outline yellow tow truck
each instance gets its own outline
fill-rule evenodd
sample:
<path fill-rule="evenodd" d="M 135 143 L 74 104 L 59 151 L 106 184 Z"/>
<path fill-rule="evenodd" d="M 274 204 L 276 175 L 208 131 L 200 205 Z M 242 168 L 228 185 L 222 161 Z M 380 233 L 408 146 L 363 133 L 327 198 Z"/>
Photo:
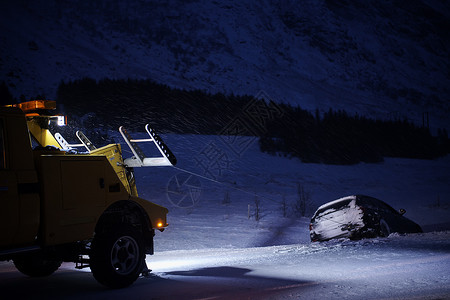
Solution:
<path fill-rule="evenodd" d="M 145 260 L 146 254 L 154 254 L 153 239 L 156 230 L 162 231 L 168 226 L 166 216 L 168 212 L 166 208 L 138 197 L 133 171 L 133 167 L 150 166 L 171 166 L 176 164 L 176 158 L 153 130 L 149 126 L 145 127 L 149 137 L 145 139 L 132 139 L 123 127 L 119 131 L 134 155 L 124 160 L 120 143 L 96 148 L 82 132 L 78 131 L 79 144 L 69 144 L 62 135 L 49 130 L 51 123 L 66 125 L 66 116 L 50 114 L 56 107 L 56 102 L 47 100 L 36 100 L 0 107 L 0 260 L 12 260 L 19 271 L 30 276 L 47 276 L 56 271 L 63 262 L 76 262 L 76 268 L 89 267 L 98 282 L 112 288 L 121 288 L 132 284 L 140 275 L 148 272 Z M 153 143 L 160 153 L 155 157 L 146 157 L 137 144 L 141 142 Z"/>

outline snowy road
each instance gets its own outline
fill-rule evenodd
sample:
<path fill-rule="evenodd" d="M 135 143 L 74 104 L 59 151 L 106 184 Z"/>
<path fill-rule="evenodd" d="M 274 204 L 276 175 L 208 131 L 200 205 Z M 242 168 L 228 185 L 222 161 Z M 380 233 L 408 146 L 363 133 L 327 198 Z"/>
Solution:
<path fill-rule="evenodd" d="M 0 262 L 0 288 L 3 294 L 15 299 L 46 298 L 125 299 L 450 299 L 450 232 L 442 232 L 403 236 L 393 235 L 384 239 L 366 240 L 355 242 L 346 240 L 337 242 L 289 245 L 240 249 L 214 249 L 166 251 L 147 258 L 148 264 L 153 270 L 152 278 L 139 278 L 135 284 L 128 288 L 120 290 L 108 290 L 99 285 L 88 271 L 74 270 L 73 264 L 63 264 L 62 268 L 50 277 L 34 279 L 25 277 L 16 271 L 11 263 Z"/>

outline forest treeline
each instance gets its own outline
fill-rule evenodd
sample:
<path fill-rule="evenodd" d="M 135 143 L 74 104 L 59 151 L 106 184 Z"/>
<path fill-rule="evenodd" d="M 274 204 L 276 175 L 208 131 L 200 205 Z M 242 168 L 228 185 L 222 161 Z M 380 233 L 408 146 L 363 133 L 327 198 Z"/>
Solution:
<path fill-rule="evenodd" d="M 450 145 L 446 129 L 438 130 L 438 137 L 432 136 L 428 128 L 417 126 L 406 120 L 376 120 L 356 115 L 352 116 L 341 110 L 337 111 L 330 110 L 322 115 L 317 110 L 314 114 L 301 108 L 282 105 L 285 116 L 273 120 L 268 124 L 266 134 L 260 138 L 260 147 L 262 151 L 274 154 L 280 154 L 298 157 L 304 162 L 308 162 L 332 164 L 355 164 L 361 162 L 373 163 L 382 161 L 384 157 L 394 157 L 431 159 L 443 156 L 450 152 Z"/>
<path fill-rule="evenodd" d="M 266 99 L 245 95 L 212 94 L 199 90 L 186 90 L 175 88 L 148 80 L 116 80 L 106 79 L 98 81 L 90 78 L 60 83 L 56 99 L 60 107 L 63 103 L 64 113 L 79 120 L 89 120 L 89 126 L 115 130 L 122 125 L 131 130 L 143 130 L 144 124 L 148 123 L 159 133 L 231 134 L 259 136 L 259 144 L 262 151 L 272 154 L 298 158 L 305 162 L 333 164 L 355 164 L 361 162 L 373 163 L 382 161 L 384 157 L 398 157 L 428 159 L 436 158 L 450 153 L 450 143 L 446 129 L 440 129 L 437 136 L 433 136 L 428 128 L 401 119 L 395 120 L 377 120 L 357 115 L 351 115 L 344 111 L 336 111 L 331 109 L 325 113 L 307 111 L 298 106 L 275 103 Z M 91 117 L 85 118 L 88 113 Z"/>
<path fill-rule="evenodd" d="M 245 103 L 253 97 L 216 94 L 211 94 L 198 90 L 186 90 L 174 88 L 148 80 L 116 80 L 106 79 L 98 81 L 88 78 L 60 83 L 57 93 L 57 104 L 64 104 L 64 109 L 68 113 L 80 116 L 89 112 L 94 112 L 96 116 L 105 126 L 116 129 L 121 125 L 132 130 L 138 129 L 142 130 L 143 126 L 148 123 L 158 131 L 162 132 L 208 134 L 215 134 L 221 130 L 229 120 L 228 117 L 237 114 Z"/>

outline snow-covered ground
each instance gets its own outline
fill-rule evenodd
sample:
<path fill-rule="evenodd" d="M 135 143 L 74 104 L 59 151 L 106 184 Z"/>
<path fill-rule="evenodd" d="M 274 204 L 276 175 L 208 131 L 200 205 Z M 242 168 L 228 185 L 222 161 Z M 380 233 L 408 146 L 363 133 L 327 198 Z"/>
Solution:
<path fill-rule="evenodd" d="M 63 264 L 62 268 L 48 279 L 28 279 L 16 271 L 11 263 L 0 263 L 0 289 L 8 295 L 15 295 L 19 298 L 40 297 L 44 298 L 155 299 L 450 299 L 450 231 L 450 213 L 450 157 L 433 160 L 419 160 L 387 158 L 384 163 L 341 166 L 302 163 L 296 160 L 259 153 L 257 141 L 249 137 L 232 140 L 226 137 L 186 135 L 163 135 L 164 140 L 178 158 L 177 168 L 164 167 L 135 169 L 140 196 L 169 208 L 168 221 L 170 225 L 163 233 L 157 232 L 155 239 L 155 256 L 147 256 L 147 263 L 153 271 L 151 278 L 140 278 L 132 287 L 121 290 L 107 290 L 97 283 L 89 272 L 75 270 L 73 264 Z M 320 204 L 351 194 L 366 194 L 384 200 L 395 208 L 405 208 L 407 217 L 421 225 L 426 233 L 406 235 L 392 234 L 387 238 L 356 241 L 342 240 L 323 243 L 310 243 L 308 225 L 310 216 Z M 309 195 L 306 217 L 297 217 L 292 207 L 298 198 L 299 184 Z M 260 202 L 260 221 L 255 220 L 256 201 Z M 284 198 L 287 204 L 286 218 L 283 215 L 282 204 Z M 127 146 L 123 145 L 125 158 L 129 156 Z"/>
<path fill-rule="evenodd" d="M 385 299 L 450 299 L 450 232 L 406 236 L 392 235 L 388 238 L 353 242 L 343 240 L 325 243 L 303 244 L 227 250 L 221 249 L 169 251 L 157 254 L 152 260 L 155 274 L 163 279 L 186 282 L 198 286 L 197 290 L 185 298 L 230 299 Z M 173 298 L 183 295 L 175 292 Z"/>

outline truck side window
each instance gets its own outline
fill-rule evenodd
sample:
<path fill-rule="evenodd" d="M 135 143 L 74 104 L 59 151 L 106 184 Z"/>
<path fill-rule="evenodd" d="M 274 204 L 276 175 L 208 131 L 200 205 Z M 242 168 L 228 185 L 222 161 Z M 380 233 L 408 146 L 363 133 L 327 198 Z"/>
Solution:
<path fill-rule="evenodd" d="M 4 130 L 3 121 L 4 120 L 0 119 L 0 169 L 5 169 L 6 167 L 6 159 L 5 155 L 6 155 L 5 151 L 4 136 Z"/>

